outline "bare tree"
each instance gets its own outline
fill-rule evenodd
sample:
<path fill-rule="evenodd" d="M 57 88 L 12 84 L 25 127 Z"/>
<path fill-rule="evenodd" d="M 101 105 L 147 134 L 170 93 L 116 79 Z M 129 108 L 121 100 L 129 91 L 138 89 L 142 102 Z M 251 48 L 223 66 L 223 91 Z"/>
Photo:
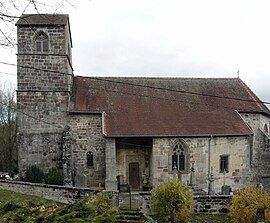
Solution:
<path fill-rule="evenodd" d="M 0 170 L 9 172 L 12 176 L 17 169 L 17 159 L 16 138 L 16 108 L 15 95 L 14 88 L 6 88 L 3 84 L 0 89 Z"/>
<path fill-rule="evenodd" d="M 47 13 L 57 13 L 61 9 L 67 4 L 73 6 L 72 1 L 74 0 L 45 0 L 47 1 L 39 0 L 1 0 L 0 3 L 0 46 L 5 47 L 11 47 L 15 48 L 16 44 L 16 34 L 14 24 L 22 14 L 30 12 L 38 13 L 38 14 L 46 12 Z"/>

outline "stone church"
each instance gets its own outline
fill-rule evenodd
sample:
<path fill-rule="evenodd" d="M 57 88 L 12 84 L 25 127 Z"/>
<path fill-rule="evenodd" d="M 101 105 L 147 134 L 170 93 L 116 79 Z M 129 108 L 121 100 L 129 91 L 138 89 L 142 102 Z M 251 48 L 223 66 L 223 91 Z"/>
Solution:
<path fill-rule="evenodd" d="M 25 14 L 17 21 L 18 49 L 17 56 L 18 76 L 17 104 L 19 167 L 22 176 L 28 166 L 37 165 L 46 172 L 53 166 L 58 166 L 63 172 L 65 185 L 82 187 L 103 188 L 116 191 L 120 185 L 129 185 L 132 190 L 147 190 L 166 179 L 177 177 L 184 183 L 206 191 L 211 190 L 218 193 L 223 185 L 229 185 L 233 190 L 248 184 L 260 184 L 270 189 L 270 158 L 269 133 L 270 111 L 240 78 L 171 78 L 74 76 L 72 62 L 72 40 L 68 15 L 34 14 Z"/>

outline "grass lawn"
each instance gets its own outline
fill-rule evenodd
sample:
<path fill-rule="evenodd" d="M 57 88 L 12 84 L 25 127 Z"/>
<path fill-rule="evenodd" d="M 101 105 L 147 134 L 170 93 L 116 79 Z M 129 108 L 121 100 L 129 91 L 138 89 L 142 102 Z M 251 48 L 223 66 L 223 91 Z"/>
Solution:
<path fill-rule="evenodd" d="M 47 200 L 42 198 L 29 195 L 26 195 L 6 190 L 0 189 L 0 222 L 3 223 L 94 223 L 111 223 L 115 222 L 117 216 L 117 212 L 111 207 L 111 203 L 109 198 L 103 193 L 99 193 L 94 195 L 77 201 L 71 204 L 63 204 L 56 202 Z"/>
<path fill-rule="evenodd" d="M 41 220 L 53 213 L 58 209 L 64 206 L 64 205 L 56 202 L 47 200 L 39 197 L 18 193 L 6 190 L 0 189 L 0 223 L 19 223 L 26 222 L 24 223 L 40 222 L 44 222 Z"/>
<path fill-rule="evenodd" d="M 7 223 L 19 223 L 17 222 L 26 223 L 34 223 L 47 222 L 51 223 L 56 222 L 77 222 L 92 222 L 87 216 L 91 215 L 92 211 L 90 210 L 93 208 L 87 206 L 87 201 L 81 200 L 70 205 L 61 204 L 53 201 L 46 200 L 36 196 L 26 195 L 10 191 L 0 189 L 0 222 Z M 193 214 L 190 223 L 232 223 L 228 215 L 224 214 Z"/>
<path fill-rule="evenodd" d="M 47 200 L 39 197 L 28 195 L 23 194 L 14 192 L 12 191 L 0 189 L 0 204 L 4 202 L 13 201 L 19 203 L 27 201 L 38 201 L 43 202 L 48 205 L 60 204 L 56 202 Z"/>

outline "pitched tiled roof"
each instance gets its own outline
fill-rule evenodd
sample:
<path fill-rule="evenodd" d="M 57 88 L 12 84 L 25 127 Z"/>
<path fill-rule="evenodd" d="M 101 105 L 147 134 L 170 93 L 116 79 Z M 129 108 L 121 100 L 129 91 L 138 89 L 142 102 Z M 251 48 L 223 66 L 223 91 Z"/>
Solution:
<path fill-rule="evenodd" d="M 68 21 L 68 15 L 66 14 L 23 14 L 17 22 L 16 24 L 17 26 L 32 25 L 42 25 L 40 26 L 47 25 L 66 25 Z"/>
<path fill-rule="evenodd" d="M 75 77 L 74 82 L 76 91 L 74 95 L 74 111 L 79 112 L 104 112 L 104 127 L 103 131 L 106 136 L 114 137 L 121 136 L 193 136 L 216 135 L 242 135 L 251 134 L 251 131 L 241 118 L 237 111 L 261 112 L 269 114 L 269 110 L 261 103 L 253 92 L 238 78 L 226 78 L 221 79 L 215 78 L 112 78 L 99 78 Z M 243 100 L 235 100 L 231 98 L 238 98 Z M 212 97 L 208 95 L 213 95 L 218 97 Z M 258 102 L 249 102 L 254 100 Z"/>

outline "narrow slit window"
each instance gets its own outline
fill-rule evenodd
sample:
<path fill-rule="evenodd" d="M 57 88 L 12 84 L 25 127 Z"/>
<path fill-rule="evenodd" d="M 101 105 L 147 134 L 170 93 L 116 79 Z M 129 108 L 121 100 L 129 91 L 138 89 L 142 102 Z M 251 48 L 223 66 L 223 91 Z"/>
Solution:
<path fill-rule="evenodd" d="M 269 134 L 268 127 L 266 123 L 264 126 L 264 129 L 265 133 Z"/>
<path fill-rule="evenodd" d="M 93 153 L 91 152 L 87 152 L 87 167 L 94 167 L 94 160 Z"/>

